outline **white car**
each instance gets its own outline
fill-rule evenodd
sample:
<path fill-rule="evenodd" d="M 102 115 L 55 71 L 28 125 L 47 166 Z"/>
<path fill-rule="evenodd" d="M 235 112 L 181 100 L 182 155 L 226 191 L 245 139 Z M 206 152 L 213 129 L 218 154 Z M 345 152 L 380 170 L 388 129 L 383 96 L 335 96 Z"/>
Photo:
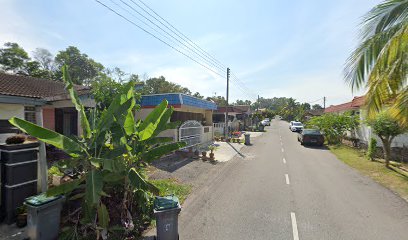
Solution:
<path fill-rule="evenodd" d="M 300 122 L 293 121 L 291 122 L 290 123 L 290 130 L 293 132 L 298 132 L 302 131 L 304 127 L 302 123 Z"/>

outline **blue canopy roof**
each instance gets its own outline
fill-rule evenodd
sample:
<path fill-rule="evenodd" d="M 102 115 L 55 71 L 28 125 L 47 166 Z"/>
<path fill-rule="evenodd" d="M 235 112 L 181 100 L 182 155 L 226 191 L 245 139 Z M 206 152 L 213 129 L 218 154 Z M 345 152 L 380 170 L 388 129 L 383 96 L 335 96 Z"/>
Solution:
<path fill-rule="evenodd" d="M 198 108 L 209 110 L 215 110 L 217 109 L 217 105 L 213 102 L 201 99 L 188 95 L 180 93 L 168 93 L 166 94 L 161 94 L 143 95 L 141 98 L 141 107 L 152 107 L 156 106 L 162 102 L 165 98 L 168 101 L 169 105 L 173 106 L 182 105 L 186 105 Z"/>

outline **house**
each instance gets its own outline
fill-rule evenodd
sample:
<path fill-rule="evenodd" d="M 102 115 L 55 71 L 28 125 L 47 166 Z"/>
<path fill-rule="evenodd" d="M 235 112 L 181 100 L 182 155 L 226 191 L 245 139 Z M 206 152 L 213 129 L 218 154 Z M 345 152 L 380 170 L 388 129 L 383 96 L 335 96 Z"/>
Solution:
<path fill-rule="evenodd" d="M 0 143 L 4 143 L 5 139 L 17 131 L 7 120 L 15 116 L 37 124 L 65 135 L 78 135 L 81 133 L 80 122 L 77 112 L 65 88 L 64 83 L 50 80 L 34 78 L 27 76 L 13 75 L 4 73 L 0 73 Z M 83 86 L 75 85 L 75 89 L 86 108 L 95 107 L 95 102 L 90 93 L 90 88 Z"/>
<path fill-rule="evenodd" d="M 355 97 L 349 102 L 337 105 L 332 105 L 325 109 L 324 113 L 341 113 L 350 112 L 355 115 L 358 115 L 360 120 L 360 125 L 358 129 L 353 133 L 349 133 L 349 136 L 358 139 L 361 145 L 367 148 L 369 140 L 373 137 L 377 138 L 377 146 L 380 147 L 382 146 L 381 140 L 374 134 L 370 126 L 369 127 L 366 123 L 367 110 L 365 104 L 365 96 L 358 96 L 360 97 Z M 395 137 L 392 143 L 392 153 L 394 157 L 399 158 L 408 158 L 408 134 L 402 134 L 396 137 Z"/>
<path fill-rule="evenodd" d="M 217 108 L 216 104 L 213 102 L 205 100 L 181 93 L 167 93 L 161 94 L 143 95 L 140 100 L 141 110 L 135 113 L 135 119 L 145 119 L 150 112 L 165 99 L 168 101 L 168 106 L 175 108 L 170 120 L 172 122 L 180 121 L 183 124 L 177 129 L 170 129 L 163 132 L 158 136 L 165 137 L 172 137 L 176 141 L 183 141 L 187 142 L 187 146 L 193 146 L 210 142 L 213 140 L 213 113 Z"/>
<path fill-rule="evenodd" d="M 320 116 L 324 114 L 324 109 L 313 109 L 315 110 L 310 110 L 306 111 L 305 115 L 304 116 L 306 120 L 307 121 L 311 119 L 313 117 Z"/>
<path fill-rule="evenodd" d="M 230 130 L 237 131 L 244 130 L 248 126 L 252 126 L 252 121 L 251 117 L 250 117 L 252 113 L 249 105 L 233 105 L 226 107 L 219 107 L 215 112 L 214 110 L 213 120 L 215 127 L 220 134 L 222 135 L 225 124 L 226 111 L 228 110 L 228 117 L 229 125 L 232 129 Z"/>

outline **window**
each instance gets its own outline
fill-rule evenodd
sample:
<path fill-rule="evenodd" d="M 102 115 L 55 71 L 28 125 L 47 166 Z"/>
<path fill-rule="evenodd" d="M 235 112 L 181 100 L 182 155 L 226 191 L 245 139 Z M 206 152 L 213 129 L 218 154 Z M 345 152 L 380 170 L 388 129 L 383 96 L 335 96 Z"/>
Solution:
<path fill-rule="evenodd" d="M 36 123 L 36 111 L 34 106 L 25 106 L 24 108 L 24 112 L 25 120 L 33 123 Z"/>

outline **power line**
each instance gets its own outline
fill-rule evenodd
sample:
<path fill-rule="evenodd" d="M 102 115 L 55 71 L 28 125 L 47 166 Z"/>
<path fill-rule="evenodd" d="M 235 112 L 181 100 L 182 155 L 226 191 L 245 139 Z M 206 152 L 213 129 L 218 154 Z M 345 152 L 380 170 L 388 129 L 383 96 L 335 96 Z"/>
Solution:
<path fill-rule="evenodd" d="M 184 37 L 186 41 L 191 43 L 199 49 L 210 58 L 212 59 L 219 64 L 220 64 L 225 70 L 227 67 L 210 54 L 204 50 L 189 38 L 181 32 L 175 27 L 170 23 L 162 17 L 156 12 L 141 0 L 137 0 L 140 2 L 151 11 L 161 19 L 165 22 L 172 28 Z"/>
<path fill-rule="evenodd" d="M 189 50 L 198 56 L 202 59 L 208 64 L 213 66 L 213 67 L 217 68 L 223 72 L 224 70 L 223 68 L 213 63 L 207 58 L 202 54 L 199 53 L 179 40 L 179 39 L 175 37 L 167 31 L 165 30 L 157 24 L 143 14 L 139 11 L 131 6 L 129 4 L 122 0 L 120 0 L 121 2 L 148 21 L 155 26 L 172 38 L 176 41 L 181 44 Z M 138 6 L 133 0 L 130 1 L 132 2 Z M 142 10 L 143 10 L 146 12 L 143 8 Z M 158 21 L 156 17 L 155 19 Z"/>
<path fill-rule="evenodd" d="M 153 37 L 171 48 L 176 51 L 193 61 L 210 71 L 214 73 L 223 78 L 225 78 L 225 76 L 224 76 L 210 68 L 196 60 L 190 56 L 186 54 L 178 49 L 174 47 L 170 44 L 163 40 L 144 28 L 140 26 L 134 22 L 124 16 L 105 4 L 98 0 L 94 0 L 106 8 L 122 18 L 130 23 L 143 31 Z"/>
<path fill-rule="evenodd" d="M 226 68 L 222 68 L 222 66 L 226 66 L 220 62 L 200 47 L 171 24 L 153 10 L 142 1 L 138 0 L 140 2 L 151 11 L 175 30 L 180 34 L 177 34 L 166 25 L 151 14 L 145 9 L 138 4 L 132 0 L 131 1 L 137 6 L 152 17 L 162 25 L 164 26 L 181 39 L 181 41 L 174 36 L 170 33 L 159 26 L 150 19 L 143 14 L 138 11 L 122 0 L 120 1 L 135 12 L 151 23 L 166 34 L 166 35 L 154 28 L 152 26 L 133 14 L 129 10 L 122 7 L 122 6 L 111 0 L 110 1 L 131 15 L 135 18 L 166 39 L 179 47 L 183 50 L 193 54 L 194 57 L 182 51 L 181 50 L 142 27 L 122 14 L 116 11 L 111 7 L 103 3 L 99 0 L 94 0 L 101 5 L 151 36 L 188 58 L 203 67 L 224 79 L 226 78 L 225 75 L 220 74 L 217 70 L 212 69 L 211 65 L 223 73 L 225 73 Z M 243 93 L 251 99 L 256 99 L 256 94 L 254 94 L 247 88 L 233 73 L 234 79 L 231 79 L 238 88 Z M 206 62 L 204 63 L 197 59 L 197 55 Z M 192 47 L 194 47 L 194 50 L 184 43 L 185 42 Z M 178 44 L 182 45 L 186 48 L 184 48 Z M 181 34 L 184 38 L 180 37 Z M 201 54 L 197 53 L 198 50 Z M 171 38 L 167 37 L 170 36 Z"/>

